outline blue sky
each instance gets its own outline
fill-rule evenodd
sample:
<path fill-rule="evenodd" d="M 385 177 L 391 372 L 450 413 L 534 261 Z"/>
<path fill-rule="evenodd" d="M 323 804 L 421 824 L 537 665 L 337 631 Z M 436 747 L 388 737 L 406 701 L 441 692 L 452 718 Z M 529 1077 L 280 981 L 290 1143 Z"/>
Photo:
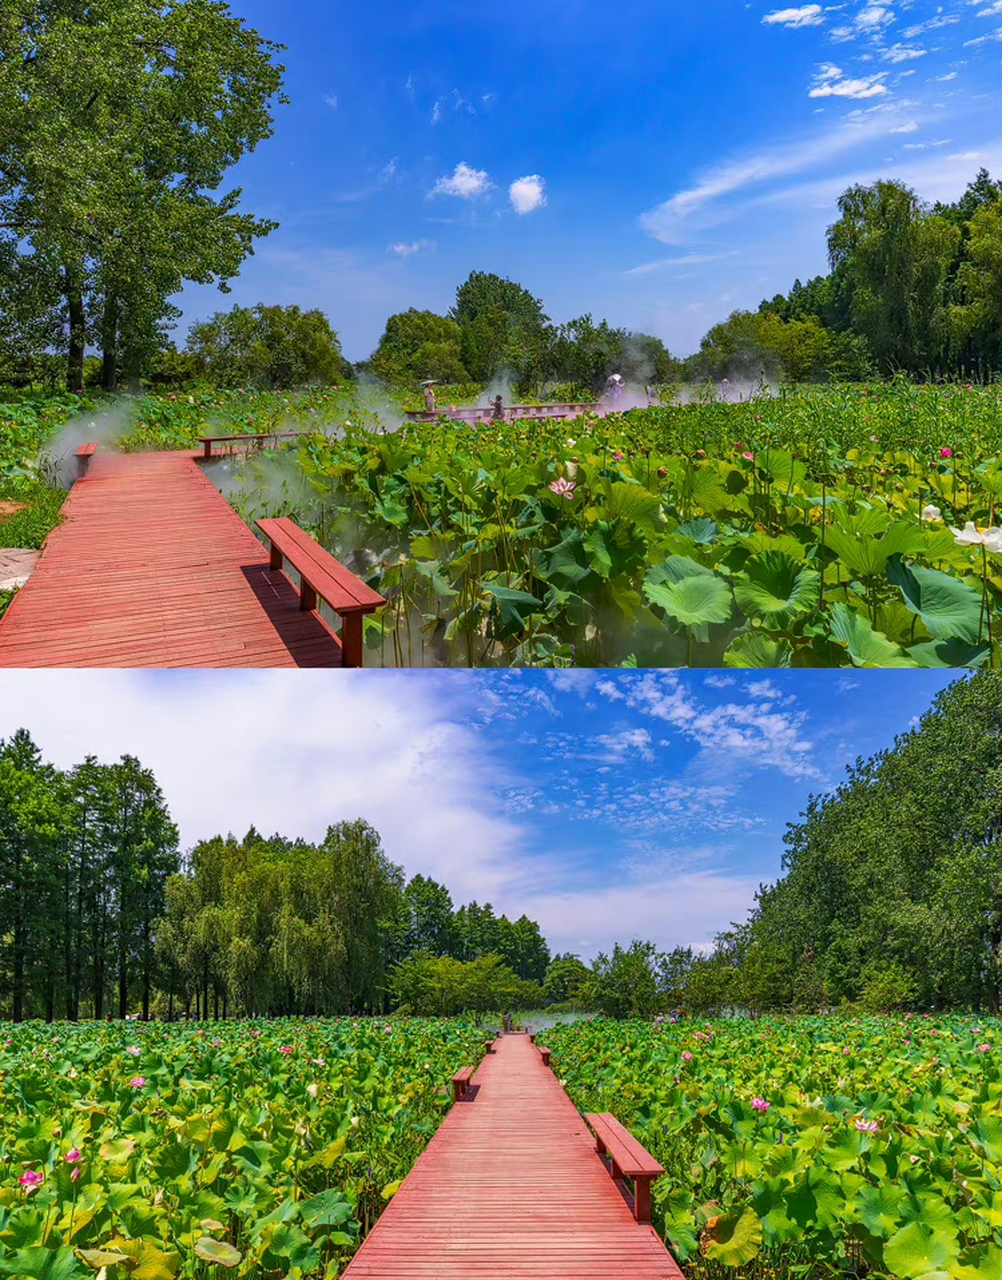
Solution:
<path fill-rule="evenodd" d="M 270 301 L 322 307 L 331 317 L 352 360 L 370 355 L 388 314 L 411 306 L 446 311 L 458 285 L 474 268 L 510 275 L 533 290 L 558 322 L 586 312 L 660 335 L 677 354 L 688 354 L 711 323 L 825 269 L 824 235 L 838 195 L 849 183 L 888 175 L 909 182 L 927 199 L 956 198 L 981 165 L 1002 170 L 1002 95 L 999 83 L 1002 0 L 850 0 L 834 5 L 773 2 L 620 0 L 615 6 L 593 0 L 380 0 L 379 4 L 237 0 L 233 10 L 268 37 L 287 45 L 289 106 L 278 108 L 276 133 L 230 175 L 245 188 L 247 208 L 283 224 L 246 264 L 230 302 Z M 230 303 L 213 290 L 196 286 L 181 298 L 188 322 Z"/>
<path fill-rule="evenodd" d="M 457 903 L 475 899 L 539 920 L 553 947 L 589 956 L 615 942 L 649 937 L 661 945 L 705 944 L 750 908 L 757 886 L 780 875 L 785 824 L 796 819 L 810 795 L 838 784 L 849 762 L 890 745 L 950 681 L 949 672 L 701 672 L 218 672 L 0 672 L 0 738 L 26 726 L 52 762 L 67 768 L 92 752 L 107 761 L 132 752 L 157 773 L 187 848 L 204 836 L 249 828 L 319 840 L 330 822 L 364 816 L 381 832 L 388 854 L 411 874 L 428 873 L 448 884 Z"/>

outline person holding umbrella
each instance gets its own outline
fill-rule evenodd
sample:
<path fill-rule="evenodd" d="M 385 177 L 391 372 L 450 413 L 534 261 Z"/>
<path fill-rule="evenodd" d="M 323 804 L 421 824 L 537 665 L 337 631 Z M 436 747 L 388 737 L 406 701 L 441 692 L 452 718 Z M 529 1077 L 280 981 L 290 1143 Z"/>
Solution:
<path fill-rule="evenodd" d="M 424 389 L 424 401 L 426 412 L 432 413 L 436 413 L 436 399 L 434 389 L 436 382 L 433 380 L 428 380 L 421 384 Z"/>

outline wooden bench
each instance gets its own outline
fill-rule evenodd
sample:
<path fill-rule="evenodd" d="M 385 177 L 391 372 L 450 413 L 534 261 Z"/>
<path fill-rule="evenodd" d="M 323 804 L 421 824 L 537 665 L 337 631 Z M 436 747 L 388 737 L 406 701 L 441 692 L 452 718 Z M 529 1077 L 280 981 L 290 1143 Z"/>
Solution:
<path fill-rule="evenodd" d="M 77 480 L 82 479 L 86 476 L 92 459 L 99 447 L 98 442 L 90 442 L 82 445 L 76 452 L 75 456 L 77 460 Z"/>
<path fill-rule="evenodd" d="M 488 1054 L 492 1054 L 496 1053 L 496 1039 L 492 1039 L 485 1042 L 485 1052 Z"/>
<path fill-rule="evenodd" d="M 476 1069 L 475 1067 L 467 1067 L 456 1073 L 452 1079 L 454 1101 L 458 1102 L 462 1100 L 470 1086 L 472 1077 Z"/>
<path fill-rule="evenodd" d="M 584 1118 L 596 1135 L 596 1149 L 600 1157 L 608 1157 L 613 1178 L 618 1182 L 625 1178 L 632 1182 L 634 1187 L 633 1204 L 634 1215 L 638 1223 L 649 1223 L 651 1219 L 650 1184 L 666 1171 L 611 1113 L 588 1114 Z"/>
<path fill-rule="evenodd" d="M 536 1045 L 537 1049 L 541 1058 L 544 1067 L 550 1067 L 551 1050 L 549 1047 L 541 1046 Z"/>
<path fill-rule="evenodd" d="M 203 448 L 203 460 L 211 460 L 213 456 L 213 446 L 217 444 L 233 446 L 239 444 L 255 443 L 262 449 L 265 441 L 298 438 L 301 433 L 296 431 L 260 433 L 217 437 L 207 437 L 199 438 Z"/>
<path fill-rule="evenodd" d="M 300 609 L 309 612 L 317 610 L 318 599 L 325 601 L 342 620 L 341 643 L 343 664 L 348 667 L 362 667 L 364 662 L 363 621 L 365 616 L 374 612 L 386 603 L 385 599 L 355 576 L 290 519 L 257 519 L 256 524 L 270 545 L 270 569 L 281 572 L 286 561 L 300 574 Z"/>

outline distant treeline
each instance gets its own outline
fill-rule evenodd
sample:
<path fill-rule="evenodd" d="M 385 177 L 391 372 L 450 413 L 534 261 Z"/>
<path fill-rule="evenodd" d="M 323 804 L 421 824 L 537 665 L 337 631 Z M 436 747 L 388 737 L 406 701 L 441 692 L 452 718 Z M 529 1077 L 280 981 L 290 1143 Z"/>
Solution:
<path fill-rule="evenodd" d="M 66 772 L 47 764 L 26 731 L 0 742 L 0 1016 L 22 1019 L 310 1014 L 382 1011 L 390 1007 L 389 974 L 411 955 L 449 957 L 466 976 L 484 956 L 507 993 L 539 999 L 550 955 L 537 926 L 524 917 L 514 922 L 475 902 L 455 910 L 447 888 L 419 874 L 406 883 L 403 871 L 385 856 L 377 833 L 363 821 L 335 823 L 319 845 L 250 833 L 202 842 L 182 859 L 176 829 L 155 776 L 131 756 L 105 766 L 92 757 Z"/>

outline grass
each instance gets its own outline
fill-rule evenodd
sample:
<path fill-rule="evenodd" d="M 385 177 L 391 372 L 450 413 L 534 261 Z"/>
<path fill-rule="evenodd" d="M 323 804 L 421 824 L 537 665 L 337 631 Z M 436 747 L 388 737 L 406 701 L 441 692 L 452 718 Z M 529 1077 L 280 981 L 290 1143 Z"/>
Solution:
<path fill-rule="evenodd" d="M 25 504 L 23 509 L 6 518 L 0 517 L 0 547 L 11 548 L 40 549 L 49 532 L 60 523 L 62 508 L 67 492 L 27 478 L 0 483 L 0 501 L 8 501 Z"/>

